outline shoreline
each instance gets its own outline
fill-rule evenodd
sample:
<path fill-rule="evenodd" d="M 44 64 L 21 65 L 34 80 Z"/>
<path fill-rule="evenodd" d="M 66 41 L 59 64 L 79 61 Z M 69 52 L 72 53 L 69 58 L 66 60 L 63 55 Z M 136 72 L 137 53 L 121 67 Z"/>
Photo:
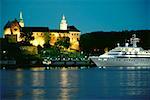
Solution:
<path fill-rule="evenodd" d="M 20 63 L 16 64 L 1 64 L 0 69 L 14 69 L 21 68 L 26 69 L 30 68 L 43 67 L 43 68 L 50 67 L 55 67 L 53 68 L 57 67 L 61 67 L 59 68 L 64 67 L 80 67 L 85 66 L 86 67 L 90 67 L 97 66 L 93 63 L 88 61 L 89 62 L 81 61 L 75 61 L 71 62 L 67 61 L 54 61 L 56 62 L 52 62 L 51 64 L 42 64 L 42 62 L 37 63 L 33 64 L 25 63 L 27 64 L 18 64 Z"/>

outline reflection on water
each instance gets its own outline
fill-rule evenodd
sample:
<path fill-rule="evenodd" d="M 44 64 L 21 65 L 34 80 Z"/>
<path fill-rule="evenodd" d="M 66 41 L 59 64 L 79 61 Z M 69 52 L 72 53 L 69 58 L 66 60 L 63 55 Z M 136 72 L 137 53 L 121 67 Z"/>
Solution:
<path fill-rule="evenodd" d="M 42 71 L 38 72 L 40 71 L 35 71 L 37 72 L 33 72 L 31 75 L 32 79 L 32 86 L 35 87 L 37 86 L 38 87 L 44 86 L 44 80 L 45 76 L 44 78 L 44 72 Z"/>
<path fill-rule="evenodd" d="M 45 83 L 44 79 L 45 81 L 45 74 L 43 70 L 45 69 L 41 68 L 32 68 L 31 71 L 32 69 L 31 77 L 32 83 L 31 83 L 33 88 L 32 91 L 32 100 L 40 100 L 44 99 L 45 90 L 43 88 L 45 84 L 44 81 Z"/>
<path fill-rule="evenodd" d="M 17 90 L 16 91 L 16 100 L 20 100 L 23 95 L 23 90 L 21 89 Z"/>
<path fill-rule="evenodd" d="M 148 85 L 149 78 L 147 77 L 150 77 L 149 73 L 145 74 L 146 73 L 141 73 L 141 71 L 132 71 L 128 72 L 124 71 L 126 72 L 121 72 L 120 75 L 121 83 L 120 81 L 120 86 L 123 87 L 127 87 L 121 91 L 124 91 L 120 93 L 125 93 L 127 95 L 132 95 L 130 96 L 137 95 L 148 94 L 148 90 L 149 92 L 147 85 Z M 146 86 L 147 88 L 145 88 Z M 125 77 L 127 78 L 124 78 Z"/>
<path fill-rule="evenodd" d="M 22 87 L 24 82 L 23 83 L 24 76 L 22 75 L 24 75 L 22 70 L 21 69 L 17 69 L 16 72 L 16 84 L 18 87 Z M 23 95 L 23 90 L 22 89 L 18 89 L 17 91 L 16 89 L 16 100 L 20 100 Z"/>
<path fill-rule="evenodd" d="M 44 99 L 44 95 L 45 93 L 44 89 L 33 89 L 32 92 L 32 100 L 43 100 Z"/>
<path fill-rule="evenodd" d="M 23 78 L 24 80 L 23 71 L 22 70 L 18 70 L 17 68 L 16 75 L 16 82 L 17 86 L 22 86 L 23 84 Z"/>
<path fill-rule="evenodd" d="M 60 99 L 63 100 L 69 100 L 69 95 L 68 91 L 69 93 L 67 86 L 69 85 L 68 80 L 68 71 L 66 70 L 62 70 L 60 74 L 61 79 L 60 77 L 61 81 L 60 82 L 60 88 L 61 86 L 60 91 Z"/>
<path fill-rule="evenodd" d="M 150 70 L 105 70 L 107 69 L 102 70 L 97 68 L 85 69 L 66 69 L 66 68 L 51 70 L 46 70 L 35 68 L 37 69 L 27 70 L 1 70 L 1 79 L 2 84 L 0 85 L 1 89 L 2 99 L 19 100 L 27 100 L 31 99 L 35 100 L 54 99 L 61 100 L 88 99 L 108 99 L 113 98 L 114 100 L 119 99 L 125 98 L 125 100 L 132 99 L 144 100 L 148 100 L 150 96 Z"/>

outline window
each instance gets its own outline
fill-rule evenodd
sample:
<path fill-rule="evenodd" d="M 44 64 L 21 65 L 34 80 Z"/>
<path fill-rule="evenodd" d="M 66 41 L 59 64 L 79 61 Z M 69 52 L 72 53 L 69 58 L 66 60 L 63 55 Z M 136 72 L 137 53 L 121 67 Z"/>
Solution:
<path fill-rule="evenodd" d="M 16 31 L 17 31 L 17 28 L 13 29 Z"/>

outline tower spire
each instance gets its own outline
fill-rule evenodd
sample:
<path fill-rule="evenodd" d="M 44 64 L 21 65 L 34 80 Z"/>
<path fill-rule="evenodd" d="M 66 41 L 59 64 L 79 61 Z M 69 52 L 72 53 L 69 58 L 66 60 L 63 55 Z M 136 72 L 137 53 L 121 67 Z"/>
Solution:
<path fill-rule="evenodd" d="M 63 13 L 62 21 L 63 20 L 65 20 L 65 17 Z"/>
<path fill-rule="evenodd" d="M 23 18 L 22 11 L 20 11 L 20 16 L 19 23 L 21 27 L 24 27 L 24 23 Z"/>
<path fill-rule="evenodd" d="M 63 13 L 62 19 L 60 23 L 60 30 L 67 30 L 67 22 Z"/>
<path fill-rule="evenodd" d="M 20 11 L 20 19 L 23 19 L 22 15 L 22 11 Z"/>

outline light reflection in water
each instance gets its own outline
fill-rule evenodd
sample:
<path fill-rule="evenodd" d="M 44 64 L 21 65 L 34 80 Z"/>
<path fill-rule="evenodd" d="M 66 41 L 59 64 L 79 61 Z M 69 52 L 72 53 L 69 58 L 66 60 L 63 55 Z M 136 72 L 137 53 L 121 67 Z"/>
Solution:
<path fill-rule="evenodd" d="M 24 82 L 23 80 L 24 78 L 24 74 L 22 70 L 23 69 L 16 69 L 16 83 L 17 87 L 22 87 Z M 15 92 L 16 96 L 16 100 L 20 100 L 23 95 L 23 90 L 21 89 L 17 89 Z"/>
<path fill-rule="evenodd" d="M 44 96 L 45 92 L 43 89 L 33 89 L 32 92 L 32 100 L 44 100 Z"/>
<path fill-rule="evenodd" d="M 150 89 L 149 85 L 150 83 L 149 79 L 150 75 L 149 71 L 137 70 L 107 70 L 109 71 L 103 70 L 95 69 L 75 70 L 63 68 L 62 69 L 54 70 L 45 70 L 43 71 L 35 69 L 31 71 L 32 70 L 21 70 L 13 71 L 7 70 L 9 71 L 3 71 L 2 76 L 2 81 L 3 81 L 2 85 L 3 89 L 2 94 L 3 98 L 6 98 L 6 100 L 22 100 L 20 99 L 29 100 L 46 100 L 50 99 L 54 100 L 58 99 L 59 100 L 72 100 L 72 99 L 81 97 L 82 98 L 87 98 L 88 96 L 94 99 L 101 99 L 101 97 L 114 97 L 114 100 L 115 100 L 115 97 L 129 98 L 136 97 L 134 98 L 145 97 L 149 97 L 149 93 Z"/>
<path fill-rule="evenodd" d="M 21 88 L 20 90 L 16 90 L 16 100 L 20 100 L 23 95 L 23 90 Z"/>
<path fill-rule="evenodd" d="M 18 70 L 17 68 L 16 75 L 16 85 L 18 86 L 22 86 L 23 84 L 23 80 L 24 76 L 22 75 L 24 75 L 22 70 Z"/>
<path fill-rule="evenodd" d="M 41 87 L 39 86 L 44 86 L 44 77 L 45 79 L 44 72 L 42 71 L 34 71 L 34 73 L 33 71 L 31 75 L 32 79 L 32 86 L 36 86 Z"/>
<path fill-rule="evenodd" d="M 45 90 L 43 88 L 45 84 L 44 82 L 45 78 L 45 76 L 44 71 L 38 70 L 34 70 L 31 75 L 32 81 L 32 88 L 33 86 L 32 93 L 32 99 L 35 100 L 40 100 L 44 99 Z"/>
<path fill-rule="evenodd" d="M 149 84 L 145 82 L 147 81 L 142 81 L 143 78 L 143 80 L 148 79 L 148 76 L 143 77 L 141 72 L 139 71 L 128 71 L 126 72 L 121 72 L 120 75 L 120 79 L 121 81 L 120 86 L 122 87 L 126 87 L 128 88 L 124 88 L 124 89 L 121 93 L 132 96 L 137 95 L 141 95 L 146 94 L 145 86 L 146 86 Z M 140 88 L 137 88 L 138 87 Z M 141 88 L 142 87 L 144 88 Z"/>
<path fill-rule="evenodd" d="M 60 78 L 61 79 L 60 84 L 60 90 L 61 88 L 60 93 L 60 99 L 63 100 L 69 100 L 69 93 L 68 88 L 67 88 L 69 84 L 68 83 L 68 73 L 67 69 L 63 68 L 60 74 L 61 75 Z"/>

